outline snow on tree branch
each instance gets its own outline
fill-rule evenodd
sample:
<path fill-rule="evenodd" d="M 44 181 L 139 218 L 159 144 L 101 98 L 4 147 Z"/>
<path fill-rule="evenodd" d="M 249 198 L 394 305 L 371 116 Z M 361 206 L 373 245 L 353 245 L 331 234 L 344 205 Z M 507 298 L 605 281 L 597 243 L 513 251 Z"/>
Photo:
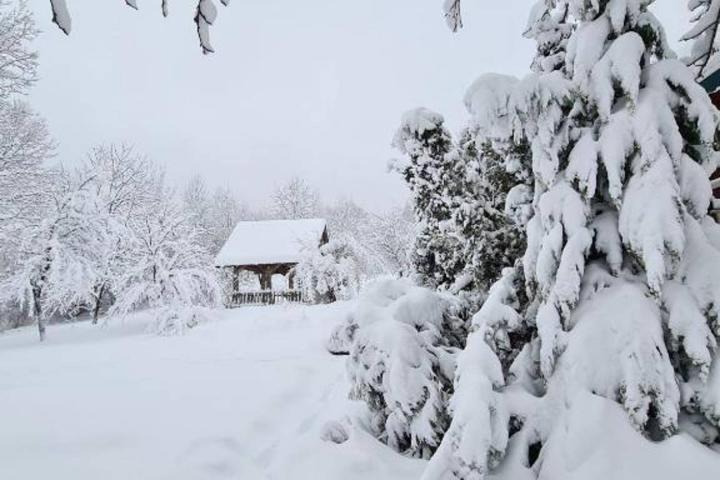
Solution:
<path fill-rule="evenodd" d="M 444 16 L 447 24 L 450 29 L 454 32 L 456 32 L 463 27 L 463 23 L 461 13 L 461 0 L 445 0 L 443 8 L 444 12 Z"/>
<path fill-rule="evenodd" d="M 699 79 L 712 72 L 709 66 L 717 66 L 717 55 L 718 51 L 717 40 L 718 28 L 720 25 L 720 0 L 690 0 L 689 7 L 693 15 L 690 21 L 694 24 L 690 31 L 681 37 L 681 40 L 693 42 L 690 57 L 686 59 L 686 63 L 690 66 L 695 68 Z"/>
<path fill-rule="evenodd" d="M 214 50 L 210 42 L 209 27 L 214 24 L 217 17 L 217 9 L 213 0 L 198 0 L 194 18 L 200 45 L 204 54 L 213 53 Z M 72 28 L 72 20 L 67 5 L 66 0 L 50 0 L 51 7 L 53 15 L 52 20 L 65 34 L 69 35 Z M 163 16 L 167 16 L 169 12 L 168 7 L 168 0 L 161 0 L 161 8 Z M 138 9 L 137 0 L 125 0 L 125 3 L 132 8 Z M 220 3 L 225 6 L 229 5 L 230 0 L 220 0 Z"/>
<path fill-rule="evenodd" d="M 304 251 L 301 261 L 296 265 L 295 270 L 299 289 L 304 293 L 306 299 L 314 303 L 328 303 L 340 300 L 348 300 L 354 297 L 358 288 L 358 279 L 357 264 L 355 260 L 356 255 L 347 243 L 337 239 L 334 239 L 317 249 L 309 248 Z"/>
<path fill-rule="evenodd" d="M 272 196 L 271 214 L 276 218 L 281 219 L 296 219 L 311 218 L 319 215 L 320 208 L 320 203 L 318 194 L 306 181 L 299 177 L 293 177 L 285 184 L 276 189 Z"/>
<path fill-rule="evenodd" d="M 37 52 L 29 48 L 29 44 L 37 37 L 38 33 L 32 14 L 28 9 L 26 2 L 22 0 L 11 8 L 7 8 L 12 4 L 5 0 L 0 0 L 0 98 L 5 99 L 11 95 L 24 93 L 37 81 Z"/>
<path fill-rule="evenodd" d="M 209 29 L 216 21 L 218 12 L 214 0 L 197 0 L 197 5 L 195 10 L 194 21 L 201 49 L 204 54 L 214 53 L 214 49 L 210 41 Z M 72 32 L 72 20 L 66 0 L 50 0 L 52 15 L 52 20 L 67 36 Z M 444 0 L 443 14 L 448 27 L 455 33 L 463 27 L 461 12 L 461 0 Z M 161 9 L 163 16 L 167 17 L 169 13 L 168 0 L 161 0 Z M 127 5 L 135 10 L 139 9 L 137 0 L 124 0 Z M 230 0 L 219 0 L 223 6 L 229 6 Z"/>
<path fill-rule="evenodd" d="M 67 35 L 69 35 L 71 30 L 72 26 L 71 18 L 65 0 L 50 0 L 53 17 L 52 16 L 52 21 Z"/>
<path fill-rule="evenodd" d="M 26 104 L 20 101 L 8 103 L 0 101 L 0 228 L 6 227 L 11 223 L 17 225 L 38 214 L 40 198 L 47 189 L 47 174 L 42 164 L 54 151 L 54 143 L 50 137 L 45 121 Z M 12 234 L 4 235 L 0 230 L 0 237 L 5 241 L 11 241 Z"/>

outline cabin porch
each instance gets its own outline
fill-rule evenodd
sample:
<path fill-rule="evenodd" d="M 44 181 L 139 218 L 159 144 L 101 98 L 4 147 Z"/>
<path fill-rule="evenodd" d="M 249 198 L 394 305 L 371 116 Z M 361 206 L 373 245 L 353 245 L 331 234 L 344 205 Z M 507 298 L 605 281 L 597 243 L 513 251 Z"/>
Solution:
<path fill-rule="evenodd" d="M 226 302 L 228 307 L 236 307 L 244 305 L 269 305 L 288 302 L 297 303 L 303 302 L 302 292 L 295 290 L 295 274 L 294 270 L 295 264 L 285 263 L 283 264 L 243 265 L 231 267 L 232 292 Z M 259 284 L 259 290 L 241 290 L 240 276 L 243 271 L 249 272 L 257 276 Z M 274 275 L 282 275 L 286 280 L 286 288 L 273 290 L 273 279 Z"/>

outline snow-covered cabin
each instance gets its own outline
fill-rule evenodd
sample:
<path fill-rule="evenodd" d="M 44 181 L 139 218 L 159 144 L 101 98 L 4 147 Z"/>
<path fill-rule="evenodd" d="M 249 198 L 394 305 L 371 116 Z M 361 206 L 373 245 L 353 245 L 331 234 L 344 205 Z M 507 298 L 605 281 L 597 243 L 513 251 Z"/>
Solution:
<path fill-rule="evenodd" d="M 239 292 L 239 273 L 244 270 L 254 273 L 259 277 L 261 291 L 268 291 L 272 289 L 272 276 L 279 274 L 285 276 L 290 290 L 294 288 L 294 268 L 300 260 L 305 250 L 319 247 L 329 241 L 325 219 L 299 219 L 291 220 L 244 221 L 239 222 L 215 258 L 215 266 L 221 268 L 230 270 L 233 280 L 233 292 Z"/>

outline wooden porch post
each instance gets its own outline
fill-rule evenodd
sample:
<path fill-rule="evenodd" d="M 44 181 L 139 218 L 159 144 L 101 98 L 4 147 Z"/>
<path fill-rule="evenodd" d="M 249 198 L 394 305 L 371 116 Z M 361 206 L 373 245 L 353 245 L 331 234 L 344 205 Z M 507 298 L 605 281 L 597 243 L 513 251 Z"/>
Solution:
<path fill-rule="evenodd" d="M 294 287 L 295 273 L 294 269 L 291 269 L 288 273 L 287 275 L 288 287 L 289 290 L 294 290 Z"/>
<path fill-rule="evenodd" d="M 240 267 L 238 266 L 234 266 L 232 270 L 232 293 L 237 293 L 239 290 L 239 279 Z"/>
<path fill-rule="evenodd" d="M 274 270 L 272 266 L 267 266 L 262 270 L 261 279 L 261 290 L 272 290 L 272 275 Z"/>

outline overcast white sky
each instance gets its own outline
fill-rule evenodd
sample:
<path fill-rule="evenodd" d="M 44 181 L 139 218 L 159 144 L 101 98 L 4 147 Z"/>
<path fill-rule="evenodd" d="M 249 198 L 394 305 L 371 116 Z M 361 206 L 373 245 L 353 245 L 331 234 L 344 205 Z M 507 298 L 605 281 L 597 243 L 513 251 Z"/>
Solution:
<path fill-rule="evenodd" d="M 250 203 L 263 203 L 273 189 L 293 175 L 301 175 L 317 188 L 326 200 L 347 196 L 376 211 L 402 201 L 406 194 L 400 178 L 386 172 L 386 162 L 394 153 L 389 145 L 402 111 L 422 105 L 444 113 L 453 131 L 466 119 L 461 99 L 467 86 L 481 73 L 492 71 L 520 75 L 527 73 L 534 45 L 521 37 L 531 0 L 465 0 L 465 29 L 455 36 L 447 30 L 440 12 L 441 0 L 234 0 L 228 8 L 223 8 L 211 33 L 216 54 L 203 56 L 198 47 L 192 18 L 195 1 L 171 0 L 171 17 L 162 19 L 158 0 L 139 0 L 141 11 L 130 10 L 122 0 L 68 0 L 73 17 L 73 34 L 66 38 L 51 22 L 49 0 L 29 0 L 43 33 L 38 41 L 41 80 L 30 95 L 30 102 L 46 117 L 59 146 L 59 159 L 68 164 L 78 160 L 94 143 L 125 140 L 166 166 L 170 178 L 180 183 L 198 172 L 212 185 L 227 185 L 236 190 L 238 197 Z M 674 41 L 687 26 L 685 0 L 657 0 L 655 9 Z"/>

